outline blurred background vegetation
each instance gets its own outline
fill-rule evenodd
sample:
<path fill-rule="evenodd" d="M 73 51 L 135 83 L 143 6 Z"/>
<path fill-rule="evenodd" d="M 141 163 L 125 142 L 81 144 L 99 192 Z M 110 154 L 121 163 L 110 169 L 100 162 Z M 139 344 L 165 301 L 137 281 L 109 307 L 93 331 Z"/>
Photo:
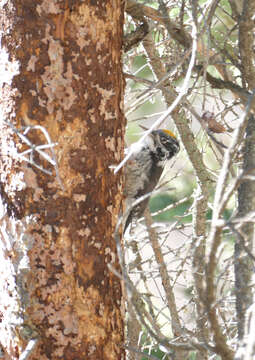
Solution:
<path fill-rule="evenodd" d="M 238 315 L 238 304 L 241 298 L 236 297 L 235 286 L 240 286 L 236 283 L 235 272 L 238 266 L 236 239 L 241 237 L 239 230 L 230 225 L 241 207 L 237 180 L 243 168 L 246 122 L 239 123 L 253 89 L 248 68 L 254 60 L 253 41 L 254 32 L 249 7 L 250 1 L 228 0 L 128 0 L 126 8 L 124 71 L 126 83 L 125 111 L 127 119 L 126 146 L 140 139 L 143 132 L 139 125 L 150 128 L 172 104 L 180 93 L 184 93 L 169 116 L 160 124 L 160 128 L 166 128 L 175 133 L 181 144 L 181 151 L 166 167 L 159 185 L 161 192 L 150 198 L 150 211 L 152 216 L 154 233 L 148 230 L 148 220 L 141 220 L 125 243 L 127 268 L 134 285 L 139 291 L 142 307 L 138 307 L 129 299 L 132 310 L 128 317 L 129 359 L 234 359 L 234 354 L 242 337 L 240 329 L 244 327 L 244 315 Z M 231 187 L 223 208 L 215 196 L 220 180 L 225 176 L 225 181 L 221 189 L 222 198 Z M 223 171 L 224 158 L 233 144 L 235 136 L 239 136 L 231 156 L 225 175 Z M 213 221 L 221 221 L 222 225 L 216 247 Z M 165 267 L 169 283 L 168 289 L 162 271 Z M 169 347 L 164 347 L 165 336 L 170 336 Z M 162 258 L 157 257 L 157 246 L 160 247 Z M 247 280 L 252 275 L 249 267 Z M 192 65 L 192 53 L 196 59 Z M 155 234 L 158 242 L 153 244 Z M 242 22 L 247 21 L 246 29 Z M 245 34 L 250 37 L 246 42 Z M 152 316 L 151 324 L 148 313 Z M 173 325 L 173 317 L 177 323 Z M 131 314 L 134 309 L 136 316 Z"/>
<path fill-rule="evenodd" d="M 161 92 L 156 89 L 140 102 L 136 101 L 156 80 L 144 50 L 143 45 L 140 43 L 124 55 L 124 72 L 136 76 L 135 80 L 126 78 L 126 106 L 127 122 L 126 140 L 127 146 L 139 139 L 143 132 L 139 125 L 149 128 L 158 117 L 166 110 L 167 106 Z M 204 82 L 203 78 L 198 79 L 195 73 L 190 80 L 190 93 L 187 97 L 201 117 L 204 110 L 209 110 L 213 112 L 216 118 L 223 122 L 231 132 L 219 136 L 223 143 L 229 144 L 232 130 L 240 115 L 238 103 L 230 92 L 225 90 L 212 89 L 209 84 L 204 90 Z M 185 197 L 191 197 L 196 185 L 196 179 L 190 162 L 183 147 L 176 160 L 172 161 L 171 167 L 167 168 L 164 174 L 164 181 L 169 181 L 174 189 L 152 197 L 150 204 L 151 212 L 156 212 Z M 178 62 L 183 51 L 180 45 L 171 40 L 165 29 L 155 23 L 151 30 L 158 56 L 168 70 L 176 66 L 176 70 L 171 78 L 172 85 L 177 89 L 182 85 L 189 59 L 183 64 L 178 67 Z M 228 38 L 223 37 L 227 29 L 231 29 L 235 23 L 232 18 L 230 6 L 228 1 L 220 1 L 215 13 L 215 20 L 209 34 L 205 33 L 203 41 L 206 50 L 212 37 L 217 42 L 217 46 L 231 50 L 237 44 L 237 32 L 231 30 Z M 213 146 L 213 144 L 204 133 L 199 123 L 188 110 L 186 116 L 195 135 L 197 145 L 202 152 L 205 163 L 209 170 L 217 173 L 221 166 L 222 157 Z M 190 16 L 184 11 L 186 7 L 192 6 L 189 1 L 168 1 L 169 17 L 178 24 L 182 20 L 182 26 L 189 31 Z M 179 220 L 181 215 L 185 215 L 184 222 L 191 222 L 192 216 L 185 216 L 192 203 L 192 199 L 186 201 L 170 211 L 162 212 L 154 218 L 158 221 L 174 221 L 177 214 Z M 135 30 L 136 26 L 133 22 L 131 17 L 127 15 L 126 20 L 126 34 Z M 173 120 L 170 117 L 161 125 L 177 134 Z M 197 1 L 198 12 L 207 8 L 211 1 Z M 156 9 L 160 6 L 157 0 L 155 1 L 137 1 L 141 3 Z M 217 69 L 213 66 L 208 65 L 206 70 L 214 76 L 219 76 Z M 226 218 L 233 211 L 234 201 L 232 201 L 225 213 Z M 208 210 L 208 220 L 212 211 Z M 205 60 L 200 55 L 201 63 Z M 201 21 L 200 27 L 206 24 Z M 143 84 L 142 79 L 149 81 Z M 214 185 L 211 189 L 213 197 Z M 225 109 L 227 103 L 230 109 Z M 180 14 L 181 8 L 184 13 Z"/>

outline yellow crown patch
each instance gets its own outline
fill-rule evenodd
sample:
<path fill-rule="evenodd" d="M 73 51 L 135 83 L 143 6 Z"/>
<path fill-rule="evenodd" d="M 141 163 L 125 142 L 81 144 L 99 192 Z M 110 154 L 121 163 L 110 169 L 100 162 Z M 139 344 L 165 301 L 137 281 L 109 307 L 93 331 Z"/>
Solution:
<path fill-rule="evenodd" d="M 176 138 L 176 137 L 171 131 L 166 129 L 162 129 L 162 131 L 166 133 L 168 135 L 174 138 L 175 140 Z"/>

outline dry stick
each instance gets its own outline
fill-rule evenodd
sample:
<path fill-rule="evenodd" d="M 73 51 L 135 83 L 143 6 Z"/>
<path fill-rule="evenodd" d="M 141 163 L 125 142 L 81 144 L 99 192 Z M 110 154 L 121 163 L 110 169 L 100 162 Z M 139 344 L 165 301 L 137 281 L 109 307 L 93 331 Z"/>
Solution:
<path fill-rule="evenodd" d="M 19 130 L 11 123 L 5 120 L 5 122 L 29 148 L 29 149 L 17 154 L 20 159 L 29 163 L 43 172 L 48 175 L 52 175 L 51 171 L 44 168 L 35 162 L 33 158 L 34 152 L 38 152 L 41 156 L 43 158 L 52 165 L 55 169 L 56 177 L 60 185 L 62 190 L 64 190 L 64 187 L 60 177 L 59 172 L 58 165 L 55 153 L 54 148 L 58 143 L 52 143 L 49 135 L 47 131 L 43 126 L 37 125 L 31 126 L 27 126 Z M 39 130 L 44 136 L 47 142 L 47 144 L 36 145 L 31 142 L 26 135 L 27 135 L 30 130 Z M 41 151 L 48 148 L 51 152 L 51 158 L 45 151 Z M 30 157 L 26 157 L 27 154 Z"/>
<path fill-rule="evenodd" d="M 174 203 L 167 206 L 162 209 L 152 213 L 151 214 L 152 217 L 156 216 L 164 212 L 171 210 L 188 201 L 193 197 L 191 196 L 187 196 Z"/>
<path fill-rule="evenodd" d="M 134 261 L 133 262 L 134 266 L 133 264 L 132 270 L 137 269 L 140 273 L 141 278 L 144 284 L 145 289 L 149 295 L 151 293 L 147 282 L 148 278 L 144 272 L 142 267 L 143 263 L 138 244 L 139 238 L 137 242 L 137 240 L 132 240 L 132 250 L 136 257 Z M 156 316 L 154 310 L 154 309 L 150 296 L 146 296 L 146 300 L 149 311 L 151 316 L 154 321 L 155 327 L 156 327 L 156 331 L 159 335 L 160 329 L 156 321 Z"/>
<path fill-rule="evenodd" d="M 202 174 L 206 174 L 206 172 L 205 170 L 200 172 L 200 168 L 199 166 L 195 166 L 195 170 L 197 170 L 197 175 L 199 180 L 206 180 L 208 180 L 203 183 L 203 181 L 201 183 L 201 185 L 208 183 L 209 176 L 207 179 L 206 178 L 206 176 Z M 222 344 L 216 340 L 219 340 L 216 338 L 215 337 L 217 349 L 218 352 L 220 349 Z M 180 121 L 179 123 L 177 118 L 176 120 L 176 124 L 178 128 L 178 124 L 179 125 L 181 129 L 181 126 Z M 199 165 L 195 163 L 197 162 L 196 161 L 192 161 L 193 165 Z M 225 350 L 225 346 L 224 345 L 226 344 L 225 341 L 223 345 L 223 350 Z M 228 357 L 229 353 L 227 350 L 227 355 Z M 213 281 L 213 278 L 210 280 Z M 191 154 L 189 154 L 191 158 Z M 204 189 L 205 191 L 205 187 L 204 185 Z M 162 19 L 161 20 L 162 22 Z M 171 32 L 171 29 L 170 30 Z M 224 354 L 224 351 L 223 352 Z M 231 359 L 231 356 L 230 357 Z"/>
<path fill-rule="evenodd" d="M 226 359 L 231 359 L 232 354 L 231 351 L 226 344 L 226 339 L 222 336 L 221 335 L 221 330 L 220 326 L 217 326 L 217 329 L 219 332 L 214 338 L 216 345 L 216 352 L 217 352 L 224 355 L 223 357 L 225 360 L 225 355 L 227 356 Z M 201 288 L 197 290 L 199 290 L 199 294 L 203 294 L 203 289 L 202 278 L 200 282 Z M 197 210 L 201 209 L 201 205 L 205 205 L 205 203 L 203 201 L 200 206 L 200 201 L 197 205 Z M 211 322 L 215 320 L 217 323 L 216 314 L 213 314 L 216 316 L 210 318 Z M 197 257 L 198 262 L 197 263 L 199 267 L 199 261 L 201 258 L 202 257 L 198 256 Z M 197 220 L 200 221 L 199 216 L 196 216 Z M 203 300 L 204 296 L 200 296 L 201 300 Z M 203 213 L 204 213 L 206 209 L 204 209 Z M 199 226 L 197 226 L 197 229 L 199 229 Z M 204 224 L 202 223 L 201 225 L 203 226 Z M 205 235 L 205 231 L 201 233 L 204 233 Z M 213 281 L 213 276 L 211 280 Z M 197 283 L 196 286 L 197 287 L 198 287 Z M 205 194 L 206 193 L 202 194 L 205 195 Z"/>
<path fill-rule="evenodd" d="M 158 57 L 153 39 L 150 39 L 150 33 L 144 41 L 143 40 L 143 45 L 147 54 L 151 67 L 157 79 L 163 78 L 166 74 L 165 69 L 161 61 Z M 194 39 L 192 47 L 192 54 L 191 59 L 189 64 L 189 68 L 185 78 L 184 84 L 185 88 L 182 88 L 183 96 L 180 97 L 180 95 L 170 100 L 169 97 L 169 93 L 166 94 L 165 88 L 162 85 L 161 89 L 168 105 L 170 105 L 169 108 L 171 108 L 178 98 L 181 100 L 186 93 L 188 88 L 188 83 L 194 63 L 196 52 L 196 30 L 193 26 L 193 33 Z M 175 334 L 177 329 L 179 333 L 178 327 L 176 330 L 177 324 L 179 328 L 180 321 L 177 310 L 173 306 L 169 305 L 169 301 L 168 300 L 169 309 L 171 316 L 175 323 L 172 324 Z M 175 301 L 173 293 L 171 289 L 172 297 L 171 302 Z M 166 282 L 165 277 L 162 281 Z M 169 293 L 169 286 L 167 290 Z M 167 283 L 164 284 L 167 286 Z M 173 116 L 174 118 L 174 113 Z"/>
<path fill-rule="evenodd" d="M 180 103 L 185 108 L 193 115 L 200 124 L 201 126 L 216 145 L 219 152 L 223 155 L 223 152 L 221 148 L 228 148 L 222 142 L 215 138 L 215 137 L 212 133 L 206 126 L 202 118 L 201 117 L 187 99 L 185 95 Z M 151 92 L 158 88 L 158 90 L 162 90 L 160 86 L 170 75 L 168 72 L 166 77 L 165 75 L 162 79 L 157 82 L 153 82 L 150 80 L 145 79 L 134 76 L 130 74 L 125 74 L 125 77 L 134 80 L 134 81 L 143 83 L 150 86 L 150 88 L 145 91 L 144 94 L 147 94 L 149 90 L 149 96 L 153 95 Z M 165 88 L 163 92 L 169 91 L 169 95 L 172 96 L 176 97 L 177 95 L 175 91 L 168 89 Z M 137 105 L 137 107 L 142 105 L 144 102 L 148 100 L 147 96 L 142 103 L 137 100 L 134 104 L 129 106 Z M 233 173 L 234 175 L 233 169 L 231 169 L 231 173 L 233 177 Z M 139 95 L 137 99 L 141 99 Z M 131 109 L 134 110 L 136 109 Z"/>
<path fill-rule="evenodd" d="M 208 174 L 203 165 L 201 154 L 196 150 L 195 152 L 194 150 L 194 146 L 187 141 L 187 137 L 188 138 L 193 136 L 190 134 L 190 129 L 189 129 L 187 124 L 183 121 L 182 116 L 174 116 L 176 114 L 172 114 L 174 119 L 177 126 L 180 131 L 180 133 L 184 143 L 186 144 L 186 148 L 188 152 L 190 158 L 195 169 L 198 179 L 200 185 L 202 190 L 202 197 L 204 197 L 204 202 L 208 202 L 206 200 L 208 196 L 207 190 L 207 186 L 210 178 Z M 171 101 L 169 102 L 173 101 L 172 97 L 169 99 L 170 96 L 167 96 L 166 92 L 162 89 L 164 96 L 170 100 Z M 196 229 L 198 230 L 201 225 L 201 223 L 197 225 Z M 154 59 L 152 59 L 151 62 L 152 64 Z M 158 76 L 159 79 L 163 76 Z M 202 290 L 202 285 L 201 287 L 201 292 Z M 161 74 L 159 75 L 163 75 L 165 74 Z M 217 346 L 220 344 L 216 344 Z"/>
<path fill-rule="evenodd" d="M 207 185 L 210 180 L 210 176 L 203 164 L 203 160 L 201 154 L 196 147 L 193 134 L 189 127 L 188 122 L 180 108 L 178 106 L 177 110 L 172 112 L 172 116 L 179 132 L 181 138 L 195 171 L 198 178 L 198 183 Z M 166 71 L 164 66 L 161 61 L 159 61 L 157 53 L 155 49 L 155 45 L 153 39 L 149 40 L 147 35 L 147 40 L 143 42 L 147 56 L 154 73 L 158 79 L 162 79 L 166 75 Z M 162 84 L 160 88 L 168 106 L 174 103 L 178 97 L 178 95 L 168 82 L 167 85 Z M 178 105 L 182 104 L 183 96 L 182 98 Z M 199 117 L 196 113 L 193 108 L 193 113 Z M 184 85 L 188 87 L 188 82 Z M 186 88 L 184 92 L 187 92 L 188 88 Z"/>
<path fill-rule="evenodd" d="M 155 20 L 162 24 L 166 26 L 170 36 L 176 41 L 183 45 L 186 49 L 190 49 L 191 36 L 183 28 L 179 29 L 177 24 L 170 20 L 168 14 L 167 9 L 164 5 L 165 12 L 162 16 L 158 11 L 143 4 L 138 3 L 133 0 L 128 0 L 126 10 L 133 18 L 144 21 L 145 17 L 151 19 Z M 227 81 L 212 77 L 207 71 L 206 78 L 207 80 L 212 86 L 217 88 L 228 89 L 233 92 L 234 96 L 239 96 L 243 103 L 247 103 L 246 102 L 250 93 L 246 90 L 236 84 L 233 83 L 227 79 Z M 207 19 L 210 22 L 217 6 L 218 0 L 213 0 L 210 5 L 209 13 Z M 224 79 L 225 77 L 225 71 L 221 64 L 215 64 L 216 68 Z M 198 52 L 203 56 L 203 48 L 200 41 L 198 43 Z M 214 55 L 213 51 L 210 51 L 210 56 L 213 57 Z M 187 50 L 186 54 L 190 52 Z M 255 104 L 253 104 L 253 109 L 255 106 Z"/>
<path fill-rule="evenodd" d="M 147 80 L 147 85 L 150 85 L 150 87 L 142 92 L 135 98 L 134 102 L 130 104 L 128 109 L 127 114 L 131 113 L 137 109 L 140 106 L 150 99 L 150 97 L 154 95 L 155 90 L 161 89 L 166 80 L 168 80 L 173 73 L 188 59 L 191 53 L 192 49 L 190 47 L 181 58 L 179 62 L 172 67 L 170 71 L 165 72 L 167 71 L 164 70 L 164 75 L 160 76 L 162 77 L 157 77 L 158 80 L 155 82 L 149 81 L 148 83 L 148 80 L 140 79 L 145 83 Z M 177 93 L 175 93 L 175 97 L 177 97 Z M 152 71 L 154 71 L 153 68 Z"/>
<path fill-rule="evenodd" d="M 236 360 L 242 359 L 245 360 L 249 360 L 254 359 L 254 351 L 255 343 L 254 339 L 255 327 L 255 294 L 253 294 L 253 304 L 248 308 L 246 316 L 245 329 L 246 327 L 245 332 L 247 335 L 245 341 L 247 345 L 244 349 L 244 353 L 242 357 L 240 357 L 236 356 Z M 255 281 L 255 276 L 253 274 L 253 285 Z"/>
<path fill-rule="evenodd" d="M 152 220 L 148 206 L 145 211 L 145 222 L 148 229 L 149 237 L 150 241 L 155 257 L 157 263 L 159 268 L 160 277 L 165 291 L 167 304 L 171 315 L 173 332 L 175 337 L 181 336 L 182 332 L 182 328 L 178 313 L 172 286 L 171 285 L 169 276 L 168 272 L 161 249 L 160 243 L 159 243 L 157 235 L 155 231 L 152 227 Z"/>
<path fill-rule="evenodd" d="M 171 20 L 168 15 L 167 9 L 165 6 L 165 11 L 162 16 L 158 10 L 152 8 L 144 4 L 138 3 L 134 0 L 127 0 L 126 12 L 134 18 L 142 21 L 146 18 L 156 21 L 165 26 L 171 38 L 182 45 L 186 49 L 190 49 L 190 44 L 192 40 L 190 35 L 184 28 L 180 28 L 178 24 Z M 207 71 L 206 76 L 206 80 L 214 87 L 224 89 L 228 89 L 236 95 L 240 97 L 243 103 L 246 103 L 249 95 L 249 92 L 241 87 L 225 78 L 225 72 L 224 65 L 220 64 L 215 64 L 215 67 L 220 74 L 224 80 L 211 76 Z M 215 10 L 215 5 L 217 5 L 217 0 L 214 0 L 211 5 L 207 19 L 209 18 L 209 23 Z M 203 47 L 200 40 L 198 43 L 198 52 L 203 58 L 204 54 Z M 215 55 L 214 50 L 210 50 L 210 58 L 213 58 Z M 232 1 L 231 4 L 232 7 Z M 255 109 L 255 103 L 254 106 Z"/>
<path fill-rule="evenodd" d="M 137 28 L 133 31 L 129 33 L 126 35 L 125 36 L 123 40 L 124 44 L 124 52 L 128 52 L 131 48 L 137 45 L 138 45 L 138 43 L 142 41 L 144 37 L 148 34 L 149 30 L 149 28 L 147 22 L 143 22 L 141 25 L 137 26 Z"/>
<path fill-rule="evenodd" d="M 209 257 L 206 268 L 206 286 L 207 284 L 206 294 L 207 294 L 205 303 L 207 310 L 212 330 L 217 352 L 223 358 L 227 360 L 232 360 L 234 355 L 233 351 L 228 347 L 225 336 L 222 332 L 222 330 L 218 321 L 215 305 L 216 297 L 214 281 L 214 276 L 217 265 L 217 251 L 221 242 L 221 237 L 222 227 L 218 227 L 220 217 L 224 209 L 225 201 L 221 202 L 226 190 L 228 176 L 230 167 L 237 147 L 240 143 L 243 137 L 247 122 L 248 115 L 251 107 L 254 93 L 250 97 L 246 109 L 242 117 L 239 125 L 234 132 L 232 142 L 225 154 L 222 168 L 219 177 L 216 188 L 213 210 L 212 223 L 208 241 L 211 246 Z"/>
<path fill-rule="evenodd" d="M 195 63 L 196 55 L 197 44 L 196 39 L 196 30 L 194 26 L 193 29 L 192 33 L 194 40 L 192 46 L 192 50 L 191 57 L 188 69 L 181 89 L 177 97 L 176 98 L 164 113 L 150 128 L 149 130 L 144 133 L 144 134 L 138 142 L 138 144 L 139 144 L 143 143 L 145 138 L 155 129 L 159 127 L 164 121 L 173 111 L 178 105 L 185 94 L 187 93 L 188 89 L 188 85 L 190 80 L 193 67 Z M 125 164 L 134 152 L 130 151 L 129 153 L 121 162 L 116 168 L 114 172 L 116 174 Z"/>
<path fill-rule="evenodd" d="M 168 351 L 177 350 L 182 350 L 189 351 L 197 349 L 197 350 L 202 351 L 206 349 L 210 350 L 211 352 L 215 352 L 215 348 L 206 343 L 199 342 L 195 340 L 189 338 L 189 343 L 178 343 L 171 341 L 165 336 L 154 331 L 153 322 L 151 318 L 150 319 L 150 314 L 146 311 L 144 306 L 141 306 L 141 301 L 141 297 L 137 290 L 133 285 L 127 274 L 126 270 L 122 268 L 122 275 L 110 264 L 108 264 L 109 270 L 116 276 L 124 282 L 128 289 L 134 297 L 131 301 L 133 306 L 140 321 L 151 337 L 156 340 L 159 345 L 163 345 Z M 115 236 L 116 243 L 118 248 L 121 249 L 120 239 L 116 231 Z M 150 327 L 145 320 L 146 318 L 150 322 Z M 119 254 L 119 257 L 121 257 L 122 255 Z"/>
<path fill-rule="evenodd" d="M 139 340 L 142 330 L 141 324 L 138 319 L 131 301 L 127 301 L 127 310 L 128 314 L 127 325 L 127 337 L 128 345 L 127 349 L 131 351 L 129 355 L 130 359 L 129 360 L 137 359 L 136 353 L 135 349 L 139 346 Z M 135 256 L 133 263 L 132 270 L 136 269 L 139 271 L 141 278 L 144 283 L 146 289 L 149 291 L 147 287 L 146 278 L 142 268 L 142 260 L 141 255 L 139 251 L 138 240 L 134 239 L 131 244 L 132 251 Z M 152 310 L 150 302 L 148 305 L 150 314 L 155 324 L 155 318 L 154 313 Z M 130 271 L 130 265 L 129 263 L 129 273 Z M 156 333 L 160 334 L 160 330 Z"/>
<path fill-rule="evenodd" d="M 245 239 L 243 235 L 234 227 L 233 223 L 228 223 L 229 228 L 231 229 L 233 233 L 235 233 L 241 245 L 247 254 L 254 263 L 255 263 L 255 256 L 253 255 L 248 247 L 248 246 L 245 245 Z"/>
<path fill-rule="evenodd" d="M 242 73 L 241 71 L 242 76 L 243 84 L 247 83 L 250 89 L 255 89 L 255 80 L 254 57 L 253 39 L 254 33 L 254 22 L 255 2 L 252 0 L 243 0 L 243 6 L 242 13 L 239 20 L 239 48 L 242 67 Z"/>
<path fill-rule="evenodd" d="M 150 336 L 156 340 L 158 344 L 162 344 L 166 349 L 171 350 L 182 350 L 189 351 L 193 349 L 197 349 L 201 351 L 205 349 L 208 345 L 194 341 L 190 341 L 190 345 L 186 343 L 178 344 L 171 341 L 162 334 L 157 326 L 155 326 L 155 319 L 152 318 L 150 314 L 146 311 L 142 297 L 137 290 L 133 285 L 127 273 L 125 266 L 123 253 L 120 238 L 120 229 L 123 219 L 131 209 L 144 200 L 144 198 L 152 194 L 146 194 L 146 195 L 136 200 L 129 209 L 128 208 L 125 215 L 120 217 L 116 226 L 114 236 L 115 241 L 120 265 L 122 271 L 122 275 L 110 264 L 108 264 L 109 269 L 118 277 L 123 280 L 126 288 L 129 294 L 129 299 L 141 323 L 145 328 Z M 209 350 L 213 350 L 212 346 Z M 147 320 L 149 323 L 148 325 Z"/>
<path fill-rule="evenodd" d="M 120 238 L 120 228 L 124 219 L 125 219 L 130 211 L 143 200 L 151 195 L 151 192 L 141 197 L 135 201 L 133 203 L 126 211 L 123 216 L 119 216 L 118 222 L 115 229 L 114 238 L 116 243 L 116 247 L 119 261 L 122 273 L 121 276 L 109 263 L 108 268 L 117 276 L 123 280 L 128 293 L 129 297 L 128 301 L 130 301 L 141 323 L 146 329 L 151 337 L 155 339 L 158 343 L 164 345 L 168 349 L 175 348 L 175 344 L 170 344 L 170 340 L 163 335 L 155 324 L 153 317 L 146 311 L 142 297 L 132 283 L 129 277 L 125 266 L 124 255 L 122 249 Z M 147 320 L 150 324 L 148 326 Z M 185 348 L 187 346 L 185 343 Z"/>
<path fill-rule="evenodd" d="M 151 337 L 160 345 L 164 346 L 168 351 L 175 350 L 191 350 L 195 348 L 202 348 L 207 345 L 197 343 L 195 342 L 191 344 L 183 343 L 180 344 L 172 342 L 170 339 L 162 334 L 155 331 L 154 325 L 154 321 L 146 309 L 144 303 L 142 296 L 138 292 L 134 285 L 132 283 L 124 267 L 122 270 L 122 274 L 120 274 L 111 264 L 107 264 L 110 271 L 124 282 L 127 289 L 130 295 L 129 300 L 132 304 L 139 319 L 139 320 L 146 330 Z M 115 238 L 117 245 L 121 246 L 120 243 L 120 239 L 115 233 Z"/>
<path fill-rule="evenodd" d="M 168 305 L 171 309 L 172 325 L 174 329 L 174 335 L 178 337 L 184 335 L 188 336 L 188 340 L 186 344 L 180 344 L 175 346 L 174 349 L 185 350 L 196 349 L 203 353 L 205 350 L 209 350 L 215 353 L 215 348 L 207 344 L 193 340 L 190 336 L 192 336 L 191 331 L 185 331 L 181 326 L 180 320 L 179 318 L 172 286 L 170 282 L 166 264 L 165 264 L 163 255 L 161 249 L 160 243 L 158 241 L 157 235 L 155 231 L 152 227 L 152 220 L 150 212 L 147 206 L 145 213 L 145 220 L 147 228 L 149 233 L 149 237 L 154 253 L 157 262 L 159 266 L 159 271 L 161 276 L 162 284 L 164 288 Z M 177 360 L 177 353 L 176 358 Z"/>
<path fill-rule="evenodd" d="M 196 173 L 199 185 L 201 189 L 201 196 L 196 197 L 199 201 L 196 203 L 198 211 L 197 211 L 194 217 L 196 220 L 194 231 L 194 241 L 193 241 L 195 252 L 193 265 L 195 269 L 194 274 L 195 282 L 197 290 L 202 298 L 203 294 L 203 278 L 200 273 L 203 273 L 203 264 L 200 259 L 204 257 L 204 245 L 198 241 L 204 239 L 206 231 L 206 211 L 210 178 L 210 177 L 203 163 L 202 155 L 197 149 L 192 132 L 189 127 L 183 111 L 179 111 L 178 114 L 173 112 L 172 116 L 178 129 L 184 145 Z M 149 42 L 143 42 L 147 54 L 152 68 L 158 79 L 163 78 L 165 74 L 165 70 L 163 65 L 157 58 L 153 40 Z M 168 105 L 173 102 L 177 95 L 174 89 L 168 83 L 166 87 L 161 87 L 162 92 L 166 102 Z M 202 334 L 201 339 L 207 339 L 207 329 L 204 324 L 205 320 L 201 321 L 203 314 L 203 309 L 200 309 L 201 306 L 198 300 L 196 302 L 199 313 L 198 316 L 198 324 L 199 330 Z M 206 348 L 204 347 L 199 349 L 202 354 L 206 353 Z M 167 14 L 164 14 L 166 19 Z"/>
<path fill-rule="evenodd" d="M 37 345 L 38 339 L 39 338 L 34 338 L 36 339 L 31 339 L 28 343 L 25 349 L 22 353 L 20 357 L 19 356 L 19 360 L 28 360 L 31 355 L 32 355 L 33 351 L 34 350 L 36 345 Z"/>
<path fill-rule="evenodd" d="M 248 119 L 247 119 L 252 103 L 255 94 L 255 90 L 249 97 L 249 99 L 245 111 L 241 117 L 239 126 L 235 130 L 233 134 L 232 142 L 229 147 L 225 153 L 223 164 L 217 183 L 214 201 L 214 208 L 212 222 L 217 221 L 219 218 L 223 210 L 223 206 L 225 202 L 222 203 L 222 198 L 224 198 L 224 194 L 226 190 L 228 176 L 229 174 L 229 170 L 237 148 L 241 142 L 243 138 Z"/>
<path fill-rule="evenodd" d="M 208 205 L 208 195 L 203 188 L 198 189 L 198 190 L 194 200 L 193 221 L 193 237 L 191 247 L 193 253 L 192 262 L 192 266 L 195 289 L 194 298 L 196 305 L 196 321 L 198 332 L 198 339 L 208 342 L 209 337 L 208 330 L 207 325 L 206 327 L 207 320 L 205 316 L 205 312 L 203 300 L 205 295 L 204 294 L 204 266 L 206 239 L 206 216 Z M 201 354 L 197 354 L 199 359 L 201 357 L 207 359 L 207 354 L 204 350 Z"/>
<path fill-rule="evenodd" d="M 183 350 L 188 351 L 196 349 L 199 350 L 207 349 L 215 353 L 215 348 L 207 344 L 198 342 L 194 340 L 190 339 L 188 343 L 177 343 L 172 341 L 163 335 L 158 333 L 154 332 L 153 322 L 150 318 L 150 314 L 145 310 L 145 307 L 140 304 L 142 299 L 140 294 L 139 294 L 129 278 L 125 269 L 121 275 L 110 263 L 108 265 L 109 270 L 116 276 L 124 282 L 128 289 L 135 298 L 131 300 L 137 315 L 141 323 L 147 331 L 150 336 L 157 341 L 158 344 L 164 346 L 168 351 L 175 350 Z M 119 237 L 115 235 L 116 243 L 120 245 L 120 241 Z M 150 322 L 150 327 L 145 320 L 146 318 Z"/>

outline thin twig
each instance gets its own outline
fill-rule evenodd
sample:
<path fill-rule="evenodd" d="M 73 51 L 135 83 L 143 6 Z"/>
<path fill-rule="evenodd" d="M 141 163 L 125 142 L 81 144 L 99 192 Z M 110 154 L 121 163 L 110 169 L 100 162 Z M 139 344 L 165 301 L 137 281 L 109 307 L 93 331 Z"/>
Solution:
<path fill-rule="evenodd" d="M 20 130 L 15 127 L 11 122 L 5 121 L 5 122 L 14 132 L 29 148 L 29 149 L 17 154 L 20 159 L 29 163 L 38 169 L 46 174 L 51 176 L 52 174 L 51 170 L 46 169 L 34 161 L 34 153 L 37 152 L 43 158 L 52 165 L 55 169 L 56 177 L 60 185 L 62 190 L 65 190 L 59 174 L 59 171 L 54 148 L 58 143 L 52 143 L 51 139 L 47 131 L 44 127 L 39 125 L 29 126 L 24 127 Z M 44 144 L 36 145 L 34 144 L 28 139 L 27 134 L 32 130 L 38 130 L 42 132 L 48 144 Z M 50 157 L 44 150 L 49 149 L 51 153 Z"/>
<path fill-rule="evenodd" d="M 193 67 L 195 63 L 197 46 L 196 35 L 196 29 L 194 26 L 192 32 L 192 37 L 193 39 L 191 57 L 188 69 L 187 70 L 186 75 L 184 79 L 183 84 L 177 97 L 164 113 L 162 116 L 160 116 L 158 120 L 154 122 L 152 126 L 148 129 L 140 139 L 138 142 L 138 146 L 142 143 L 143 143 L 145 139 L 154 129 L 158 128 L 171 113 L 174 110 L 188 90 L 188 85 L 190 80 Z M 131 150 L 115 169 L 114 171 L 115 175 L 125 164 L 132 155 L 134 150 Z"/>
<path fill-rule="evenodd" d="M 19 358 L 19 360 L 28 360 L 36 346 L 38 341 L 38 338 L 34 338 L 36 339 L 31 339 L 28 343 L 25 349 L 22 353 Z"/>

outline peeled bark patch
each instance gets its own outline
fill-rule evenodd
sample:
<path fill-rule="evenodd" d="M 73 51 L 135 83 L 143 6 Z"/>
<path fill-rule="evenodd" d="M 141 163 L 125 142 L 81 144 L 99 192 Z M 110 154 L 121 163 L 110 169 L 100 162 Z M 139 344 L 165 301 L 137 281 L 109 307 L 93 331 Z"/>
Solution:
<path fill-rule="evenodd" d="M 113 234 L 120 208 L 122 180 L 121 174 L 114 175 L 110 167 L 120 161 L 123 149 L 123 137 L 125 122 L 122 109 L 123 85 L 121 55 L 123 15 L 123 3 L 119 0 L 100 3 L 77 1 L 25 1 L 12 0 L 3 6 L 0 14 L 2 25 L 2 53 L 6 53 L 5 62 L 6 75 L 1 88 L 1 153 L 6 155 L 1 158 L 2 247 L 1 256 L 3 267 L 0 284 L 2 320 L 0 330 L 5 357 L 16 358 L 20 357 L 30 340 L 38 337 L 36 346 L 31 354 L 31 359 L 122 359 L 123 325 L 121 311 L 121 291 L 120 282 L 108 269 L 109 263 L 118 269 L 118 265 Z M 32 161 L 27 154 L 33 154 Z"/>

